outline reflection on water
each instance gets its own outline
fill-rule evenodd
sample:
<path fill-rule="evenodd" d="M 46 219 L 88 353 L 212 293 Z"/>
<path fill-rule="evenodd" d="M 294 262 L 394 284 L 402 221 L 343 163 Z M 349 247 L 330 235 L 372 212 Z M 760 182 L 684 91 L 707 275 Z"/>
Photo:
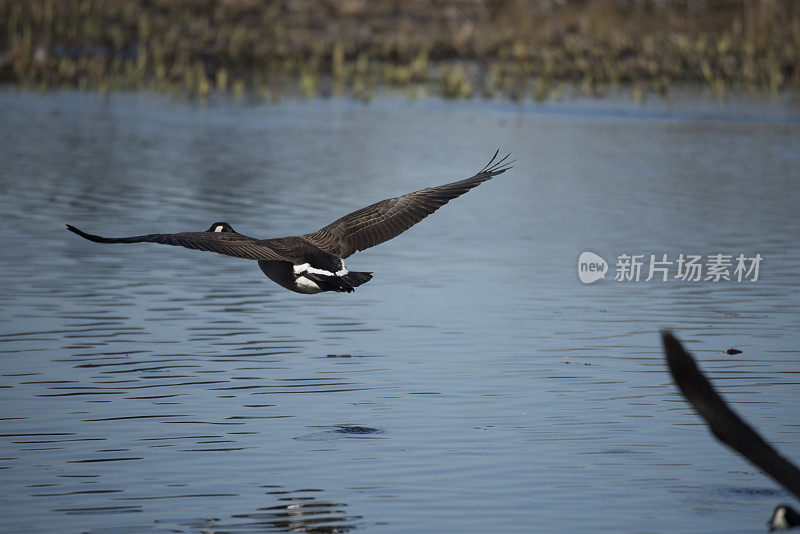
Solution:
<path fill-rule="evenodd" d="M 344 533 L 353 530 L 362 518 L 358 516 L 347 515 L 347 505 L 318 498 L 314 495 L 323 491 L 316 489 L 286 490 L 277 486 L 264 486 L 266 496 L 279 504 L 259 508 L 252 513 L 236 514 L 227 519 L 211 518 L 178 522 L 178 526 L 205 533 L 218 532 L 295 532 L 311 534 Z M 138 513 L 143 511 L 143 505 L 53 509 L 52 512 L 59 512 L 70 515 L 97 515 Z M 176 498 L 180 499 L 237 497 L 237 494 L 220 494 L 194 495 L 189 494 L 164 497 L 151 497 L 150 499 Z M 141 527 L 136 528 L 148 531 L 160 531 L 158 527 Z"/>
<path fill-rule="evenodd" d="M 315 533 L 335 533 L 350 532 L 362 517 L 346 515 L 346 505 L 317 499 L 308 493 L 320 490 L 302 490 L 278 499 L 282 504 L 259 509 L 256 513 L 238 515 L 233 518 L 246 521 L 238 524 L 220 525 L 216 528 L 229 530 L 234 532 L 251 530 L 260 531 L 272 530 L 290 532 Z M 281 492 L 268 492 L 273 494 Z"/>
<path fill-rule="evenodd" d="M 251 513 L 237 514 L 226 520 L 212 518 L 180 524 L 186 527 L 204 532 L 290 532 L 312 534 L 326 534 L 345 533 L 354 529 L 362 518 L 358 516 L 347 515 L 347 505 L 318 498 L 314 495 L 323 491 L 316 489 L 303 489 L 290 492 L 279 487 L 267 487 L 266 494 L 274 497 L 279 504 L 260 508 Z"/>
<path fill-rule="evenodd" d="M 0 328 L 0 511 L 8 531 L 291 531 L 296 532 L 397 531 L 522 532 L 563 530 L 566 516 L 573 530 L 752 532 L 783 493 L 747 464 L 722 453 L 668 381 L 656 333 L 663 327 L 678 329 L 724 394 L 790 457 L 800 458 L 800 430 L 796 415 L 799 353 L 797 280 L 800 190 L 796 187 L 800 118 L 787 105 L 738 102 L 710 109 L 702 102 L 637 105 L 581 102 L 547 106 L 378 99 L 367 106 L 335 99 L 254 108 L 224 101 L 202 109 L 150 96 L 0 93 L 0 189 L 4 216 Z M 93 244 L 64 231 L 64 222 L 107 236 L 197 230 L 224 219 L 251 236 L 273 237 L 314 230 L 348 212 L 378 199 L 473 174 L 498 147 L 514 152 L 516 168 L 451 203 L 397 239 L 348 259 L 349 266 L 376 274 L 353 294 L 294 295 L 268 281 L 253 262 L 171 247 Z M 576 275 L 577 256 L 587 249 L 609 259 L 623 253 L 760 254 L 765 258 L 758 283 L 612 282 L 582 285 Z"/>
<path fill-rule="evenodd" d="M 325 441 L 334 439 L 349 438 L 351 439 L 356 438 L 380 439 L 374 434 L 382 434 L 381 429 L 355 425 L 336 425 L 329 429 L 311 433 L 296 437 L 295 439 L 307 441 Z"/>

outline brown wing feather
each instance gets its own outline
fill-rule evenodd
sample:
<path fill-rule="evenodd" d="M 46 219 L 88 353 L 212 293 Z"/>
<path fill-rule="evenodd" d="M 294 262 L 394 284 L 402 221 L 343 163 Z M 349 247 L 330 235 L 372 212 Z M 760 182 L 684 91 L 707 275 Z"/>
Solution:
<path fill-rule="evenodd" d="M 738 452 L 781 484 L 800 499 L 800 468 L 782 456 L 773 448 L 745 421 L 730 408 L 698 367 L 694 359 L 670 332 L 662 332 L 662 340 L 669 369 L 678 387 L 686 398 L 706 422 L 714 435 L 721 441 Z"/>
<path fill-rule="evenodd" d="M 278 253 L 258 240 L 249 237 L 235 232 L 190 232 L 171 234 L 151 234 L 139 236 L 116 238 L 108 238 L 84 232 L 71 225 L 66 225 L 69 230 L 90 241 L 101 243 L 134 243 L 147 242 L 178 246 L 197 250 L 210 251 L 225 255 L 254 260 L 271 260 L 292 261 Z"/>
<path fill-rule="evenodd" d="M 511 168 L 510 163 L 506 161 L 510 154 L 495 162 L 499 150 L 482 170 L 470 178 L 439 186 L 424 189 L 397 197 L 384 200 L 355 211 L 313 233 L 302 235 L 305 239 L 328 253 L 346 258 L 355 252 L 363 250 L 387 241 L 397 236 L 432 213 L 452 199 L 464 194 L 471 189 Z"/>

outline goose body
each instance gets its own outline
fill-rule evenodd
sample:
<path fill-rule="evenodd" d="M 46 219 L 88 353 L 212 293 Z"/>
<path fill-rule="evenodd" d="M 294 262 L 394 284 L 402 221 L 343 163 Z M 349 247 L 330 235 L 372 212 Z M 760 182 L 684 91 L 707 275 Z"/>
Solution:
<path fill-rule="evenodd" d="M 344 259 L 352 254 L 394 238 L 451 200 L 510 168 L 509 154 L 497 161 L 498 150 L 486 166 L 472 177 L 443 185 L 428 188 L 378 202 L 355 211 L 312 233 L 273 239 L 257 239 L 238 233 L 226 222 L 213 223 L 206 231 L 169 234 L 150 234 L 130 237 L 108 238 L 84 232 L 69 224 L 66 229 L 88 240 L 100 243 L 130 243 L 151 242 L 213 252 L 257 261 L 264 274 L 282 287 L 299 293 L 312 294 L 326 291 L 349 292 L 372 278 L 372 273 L 348 271 Z"/>

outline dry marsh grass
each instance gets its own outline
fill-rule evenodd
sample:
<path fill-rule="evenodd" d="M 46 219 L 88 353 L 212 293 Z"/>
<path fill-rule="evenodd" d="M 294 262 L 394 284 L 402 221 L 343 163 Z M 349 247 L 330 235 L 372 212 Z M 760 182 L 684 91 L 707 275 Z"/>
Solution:
<path fill-rule="evenodd" d="M 0 0 L 0 83 L 42 89 L 73 87 L 97 90 L 145 89 L 203 98 L 215 92 L 274 100 L 286 94 L 316 95 L 347 92 L 367 99 L 378 86 L 415 87 L 415 94 L 437 93 L 449 98 L 492 97 L 541 100 L 562 95 L 567 87 L 589 95 L 602 95 L 611 90 L 626 89 L 639 96 L 651 92 L 664 93 L 676 85 L 704 86 L 723 98 L 732 88 L 773 93 L 800 89 L 800 3 L 771 0 L 413 0 L 285 0 L 272 2 L 253 0 Z"/>

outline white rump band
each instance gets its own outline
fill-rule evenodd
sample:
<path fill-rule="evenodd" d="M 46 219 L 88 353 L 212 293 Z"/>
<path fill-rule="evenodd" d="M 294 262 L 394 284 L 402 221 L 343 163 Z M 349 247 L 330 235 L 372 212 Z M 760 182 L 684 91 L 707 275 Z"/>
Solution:
<path fill-rule="evenodd" d="M 299 274 L 306 271 L 310 266 L 310 264 L 306 263 L 305 264 L 299 265 L 294 265 L 293 268 L 294 274 Z"/>

